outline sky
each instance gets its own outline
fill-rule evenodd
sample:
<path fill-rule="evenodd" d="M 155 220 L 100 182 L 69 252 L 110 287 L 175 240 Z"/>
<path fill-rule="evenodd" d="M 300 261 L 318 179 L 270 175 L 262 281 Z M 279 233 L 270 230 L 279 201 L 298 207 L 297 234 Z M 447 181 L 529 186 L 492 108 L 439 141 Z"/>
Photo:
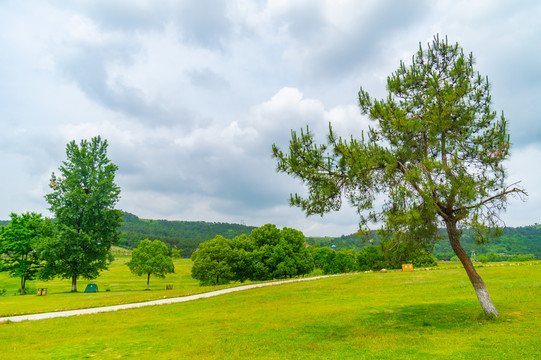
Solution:
<path fill-rule="evenodd" d="M 455 0 L 431 1 L 414 0 L 232 0 L 162 1 L 140 0 L 1 0 L 0 5 L 0 174 L 0 219 L 8 219 L 11 212 L 35 211 L 51 217 L 44 195 L 50 192 L 49 177 L 64 162 L 66 144 L 99 135 L 109 141 L 108 156 L 119 168 L 115 179 L 122 192 L 117 207 L 142 218 L 237 223 L 258 226 L 268 223 L 300 229 L 306 236 L 338 236 L 358 231 L 358 214 L 346 204 L 341 211 L 307 218 L 300 208 L 288 206 L 289 193 L 306 193 L 300 181 L 276 171 L 276 160 L 272 158 L 272 143 L 286 150 L 292 131 L 309 126 L 318 139 L 324 139 L 330 122 L 340 136 L 360 135 L 371 122 L 359 112 L 357 94 L 361 86 L 377 99 L 385 96 L 386 78 L 397 69 L 401 60 L 409 64 L 420 43 L 425 47 L 437 34 L 459 44 L 477 60 L 476 69 L 491 82 L 493 108 L 507 117 L 512 146 L 507 166 L 509 183 L 520 181 L 529 194 L 527 201 L 512 200 L 502 218 L 508 226 L 523 226 L 541 222 L 541 191 L 538 185 L 541 174 L 541 124 L 537 109 L 541 95 L 541 1 Z"/>

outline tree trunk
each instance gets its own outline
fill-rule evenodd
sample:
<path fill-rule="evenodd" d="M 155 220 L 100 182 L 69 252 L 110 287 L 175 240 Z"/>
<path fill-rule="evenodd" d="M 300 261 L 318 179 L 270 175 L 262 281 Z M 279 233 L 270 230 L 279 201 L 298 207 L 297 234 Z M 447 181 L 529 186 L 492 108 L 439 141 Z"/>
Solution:
<path fill-rule="evenodd" d="M 152 274 L 148 273 L 147 278 L 147 285 L 146 290 L 149 290 L 149 285 L 150 275 Z"/>
<path fill-rule="evenodd" d="M 74 275 L 72 277 L 72 287 L 71 292 L 77 292 L 77 277 L 78 276 Z"/>
<path fill-rule="evenodd" d="M 446 221 L 446 227 L 450 243 L 455 253 L 461 262 L 473 286 L 481 306 L 486 314 L 499 317 L 499 314 L 496 308 L 493 304 L 491 300 L 485 284 L 481 277 L 477 273 L 469 257 L 461 245 L 456 223 L 452 221 Z"/>
<path fill-rule="evenodd" d="M 21 295 L 25 295 L 25 283 L 26 279 L 25 276 L 21 276 Z"/>

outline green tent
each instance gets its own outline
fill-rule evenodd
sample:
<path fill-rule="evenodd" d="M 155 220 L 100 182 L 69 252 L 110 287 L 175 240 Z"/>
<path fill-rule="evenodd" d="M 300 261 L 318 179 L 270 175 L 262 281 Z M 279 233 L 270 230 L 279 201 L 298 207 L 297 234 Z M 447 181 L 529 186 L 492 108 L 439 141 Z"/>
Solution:
<path fill-rule="evenodd" d="M 84 293 L 91 293 L 98 292 L 98 288 L 96 284 L 88 284 L 85 289 Z"/>

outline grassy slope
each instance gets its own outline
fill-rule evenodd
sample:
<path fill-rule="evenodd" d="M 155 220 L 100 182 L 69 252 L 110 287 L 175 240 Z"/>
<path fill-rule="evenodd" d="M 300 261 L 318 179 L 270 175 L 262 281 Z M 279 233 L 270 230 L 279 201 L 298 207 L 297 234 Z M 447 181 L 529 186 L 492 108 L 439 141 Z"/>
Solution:
<path fill-rule="evenodd" d="M 364 358 L 377 359 L 532 359 L 541 357 L 540 337 L 541 311 L 541 265 L 483 267 L 479 270 L 502 317 L 493 321 L 484 320 L 472 289 L 463 270 L 456 268 L 408 273 L 397 272 L 362 274 L 253 290 L 185 303 L 76 317 L 0 325 L 0 353 L 7 359 L 45 358 L 60 359 L 92 357 L 105 359 L 122 357 L 163 359 L 178 358 L 219 359 L 251 358 L 274 359 L 360 359 Z"/>

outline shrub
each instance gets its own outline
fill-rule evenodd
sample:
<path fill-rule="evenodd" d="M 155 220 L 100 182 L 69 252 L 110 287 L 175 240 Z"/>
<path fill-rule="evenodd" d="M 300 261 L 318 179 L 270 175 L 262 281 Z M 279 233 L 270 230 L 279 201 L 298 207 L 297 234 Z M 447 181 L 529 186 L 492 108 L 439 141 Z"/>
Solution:
<path fill-rule="evenodd" d="M 37 288 L 34 288 L 36 287 L 30 285 L 26 285 L 25 288 L 25 295 L 33 295 L 37 294 Z M 15 295 L 20 295 L 21 293 L 21 289 L 19 288 Z"/>
<path fill-rule="evenodd" d="M 415 253 L 413 261 L 413 265 L 416 267 L 428 267 L 437 266 L 437 261 L 435 257 L 432 254 L 422 250 L 419 250 L 415 252 Z"/>
<path fill-rule="evenodd" d="M 477 257 L 477 259 L 478 261 L 483 263 L 487 263 L 489 260 L 488 256 L 484 255 L 481 255 Z"/>
<path fill-rule="evenodd" d="M 357 264 L 360 271 L 376 270 L 380 270 L 381 268 L 385 267 L 385 258 L 382 251 L 380 247 L 373 246 L 364 247 L 360 252 L 357 257 Z"/>

